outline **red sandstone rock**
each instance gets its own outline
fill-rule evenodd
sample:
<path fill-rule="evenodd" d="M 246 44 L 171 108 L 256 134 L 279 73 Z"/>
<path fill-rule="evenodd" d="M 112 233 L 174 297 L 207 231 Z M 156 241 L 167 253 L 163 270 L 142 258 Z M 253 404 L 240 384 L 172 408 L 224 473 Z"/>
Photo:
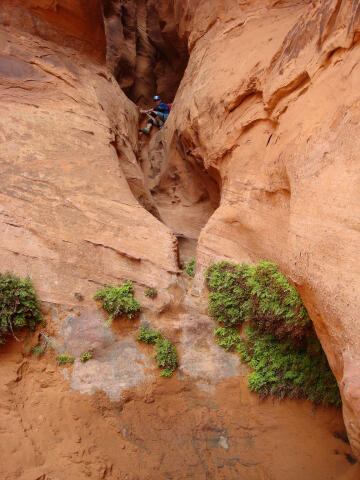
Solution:
<path fill-rule="evenodd" d="M 200 292 L 203 286 L 203 273 L 209 263 L 221 259 L 250 262 L 265 258 L 276 262 L 301 293 L 342 391 L 345 422 L 355 451 L 360 451 L 359 352 L 360 327 L 358 315 L 360 277 L 357 262 L 360 243 L 359 228 L 360 208 L 358 154 L 360 149 L 358 121 L 359 115 L 359 23 L 358 6 L 349 1 L 247 2 L 215 2 L 204 0 L 194 9 L 192 2 L 179 1 L 170 6 L 168 2 L 159 2 L 159 11 L 166 17 L 172 9 L 174 27 L 189 40 L 190 59 L 162 140 L 168 147 L 168 163 L 163 169 L 160 184 L 168 181 L 169 173 L 179 166 L 179 150 L 185 145 L 184 165 L 201 163 L 213 178 L 216 170 L 221 194 L 221 204 L 201 232 L 197 253 L 197 273 L 193 292 Z M 172 227 L 183 224 L 183 219 L 172 218 Z"/>
<path fill-rule="evenodd" d="M 103 25 L 101 0 L 2 0 L 0 7 L 0 24 L 14 27 L 39 36 L 44 39 L 55 42 L 62 46 L 73 48 L 82 53 L 88 54 L 99 61 L 105 61 L 105 48 L 106 44 Z"/>
<path fill-rule="evenodd" d="M 307 50 L 305 57 L 290 55 L 305 28 L 293 28 L 307 12 L 316 22 L 332 11 L 304 2 L 241 2 L 241 11 L 238 2 L 170 2 L 158 1 L 163 39 L 188 42 L 192 57 L 166 128 L 151 141 L 142 171 L 137 161 L 138 112 L 123 94 L 107 69 L 95 62 L 105 59 L 103 29 L 97 2 L 2 2 L 0 37 L 0 183 L 0 258 L 3 269 L 31 275 L 45 308 L 48 332 L 58 349 L 67 349 L 76 356 L 74 367 L 59 369 L 51 351 L 39 360 L 28 355 L 22 345 L 11 341 L 0 349 L 0 439 L 2 458 L 0 476 L 7 480 L 67 480 L 77 478 L 136 480 L 169 479 L 323 480 L 352 479 L 360 472 L 345 459 L 352 451 L 338 436 L 344 429 L 340 413 L 333 409 L 316 409 L 308 401 L 262 402 L 246 388 L 245 371 L 237 357 L 218 348 L 212 340 L 212 322 L 202 313 L 204 305 L 184 295 L 183 279 L 175 283 L 178 266 L 174 231 L 186 241 L 194 242 L 203 225 L 198 252 L 198 272 L 193 291 L 201 288 L 201 271 L 213 259 L 254 260 L 262 256 L 276 261 L 301 289 L 334 370 L 344 382 L 345 413 L 352 441 L 356 447 L 357 414 L 355 344 L 349 340 L 351 305 L 337 318 L 342 303 L 353 299 L 343 283 L 355 271 L 348 248 L 354 245 L 354 218 L 346 214 L 349 177 L 354 178 L 352 160 L 356 152 L 356 140 L 350 135 L 356 127 L 355 86 L 341 100 L 350 106 L 345 129 L 342 111 L 326 82 L 340 91 L 345 73 L 356 86 L 356 44 L 326 59 L 325 36 L 331 48 L 338 43 L 350 14 L 340 9 L 323 26 L 320 43 L 309 26 Z M 115 321 L 111 332 L 106 329 L 91 297 L 100 284 L 118 282 L 126 278 L 134 280 L 138 297 L 147 285 L 159 288 L 159 300 L 148 302 L 141 319 L 150 321 L 177 345 L 181 366 L 172 379 L 161 379 L 153 363 L 151 347 L 140 345 L 135 339 L 138 322 Z M 347 232 L 341 259 L 335 256 L 336 232 Z M 152 189 L 166 227 L 140 205 L 157 212 L 148 190 Z M 94 359 L 83 365 L 78 358 L 81 351 L 94 348 Z M 342 265 L 348 266 L 342 279 L 334 278 Z M 345 168 L 342 162 L 343 150 L 349 157 Z M 315 131 L 321 141 L 307 140 Z M 344 345 L 349 355 L 342 362 Z M 347 230 L 341 222 L 348 217 Z"/>
<path fill-rule="evenodd" d="M 104 8 L 107 42 L 107 63 L 109 68 L 114 74 L 125 93 L 135 102 L 142 105 L 150 105 L 156 92 L 166 101 L 171 102 L 175 95 L 188 59 L 186 43 L 172 28 L 167 33 L 166 22 L 159 20 L 159 15 L 157 10 L 158 2 L 154 0 L 134 0 L 130 2 L 123 0 L 105 0 Z"/>

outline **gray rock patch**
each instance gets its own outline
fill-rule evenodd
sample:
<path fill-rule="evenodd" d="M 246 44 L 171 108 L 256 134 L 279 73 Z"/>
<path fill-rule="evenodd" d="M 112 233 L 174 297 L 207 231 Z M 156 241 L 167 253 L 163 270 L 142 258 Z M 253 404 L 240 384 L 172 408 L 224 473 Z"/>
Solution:
<path fill-rule="evenodd" d="M 113 402 L 121 399 L 122 390 L 133 387 L 149 380 L 149 374 L 145 373 L 144 367 L 150 369 L 155 368 L 147 357 L 141 353 L 135 340 L 135 327 L 134 335 L 130 334 L 122 338 L 114 335 L 110 329 L 104 326 L 104 319 L 98 311 L 90 310 L 84 310 L 80 316 L 68 316 L 63 322 L 60 329 L 60 336 L 63 342 L 63 349 L 76 357 L 70 379 L 70 384 L 72 388 L 83 393 L 93 394 L 97 390 L 103 390 Z M 79 360 L 80 354 L 91 349 L 94 358 L 84 364 Z"/>
<path fill-rule="evenodd" d="M 75 362 L 71 378 L 71 387 L 83 393 L 93 394 L 96 390 L 103 390 L 112 401 L 120 401 L 122 390 L 132 387 L 149 380 L 149 375 L 144 372 L 145 365 L 151 368 L 146 357 L 139 351 L 135 342 L 130 339 L 125 339 L 113 344 L 103 352 L 101 358 L 95 358 L 83 364 L 79 361 Z"/>
<path fill-rule="evenodd" d="M 244 374 L 247 370 L 241 364 L 239 358 L 235 355 L 225 351 L 215 343 L 213 336 L 214 322 L 205 315 L 198 315 L 184 314 L 181 319 L 182 331 L 181 343 L 183 348 L 182 352 L 180 370 L 185 374 L 197 380 L 199 389 L 210 392 L 216 383 L 227 378 Z"/>

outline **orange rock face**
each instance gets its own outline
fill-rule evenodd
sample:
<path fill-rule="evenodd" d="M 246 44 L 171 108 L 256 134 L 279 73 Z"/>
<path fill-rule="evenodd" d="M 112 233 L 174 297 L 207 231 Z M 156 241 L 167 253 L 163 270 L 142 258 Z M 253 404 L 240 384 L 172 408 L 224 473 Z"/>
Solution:
<path fill-rule="evenodd" d="M 151 92 L 144 73 L 151 63 L 148 49 L 142 57 L 121 29 L 129 25 L 118 12 L 136 12 L 136 29 L 150 27 L 140 44 L 152 41 L 165 57 L 188 45 L 191 58 L 166 126 L 149 141 L 138 142 L 138 109 L 124 94 L 105 64 L 105 35 L 99 1 L 3 0 L 0 7 L 0 269 L 31 276 L 42 304 L 51 346 L 39 360 L 29 353 L 37 335 L 18 343 L 11 340 L 0 348 L 0 443 L 1 447 L 0 478 L 6 480 L 63 480 L 86 478 L 116 480 L 221 480 L 355 480 L 360 473 L 346 436 L 340 410 L 315 407 L 306 401 L 262 402 L 246 387 L 246 370 L 236 355 L 225 352 L 213 342 L 213 323 L 206 314 L 206 299 L 197 297 L 203 293 L 203 273 L 207 265 L 217 259 L 254 260 L 263 257 L 276 261 L 301 291 L 333 369 L 343 387 L 345 421 L 353 447 L 358 448 L 358 411 L 356 294 L 357 199 L 357 63 L 356 8 L 345 2 L 272 2 L 157 1 L 139 2 L 107 1 L 107 30 L 114 28 L 107 52 L 109 67 L 122 66 L 127 86 L 145 97 Z M 139 321 L 116 320 L 111 329 L 104 327 L 105 318 L 92 299 L 96 290 L 106 283 L 116 283 L 130 278 L 143 308 Z M 177 346 L 180 364 L 172 379 L 161 378 L 153 360 L 153 348 L 135 340 L 139 322 L 150 322 Z M 196 277 L 192 283 L 179 273 L 178 246 L 183 260 L 193 254 L 199 234 Z M 73 366 L 59 368 L 54 357 L 60 352 L 67 352 L 76 358 Z M 151 301 L 143 295 L 148 286 L 158 289 L 158 297 Z M 92 350 L 93 358 L 85 364 L 80 361 L 81 353 Z M 156 77 L 166 92 L 167 69 Z M 134 77 L 124 67 L 127 61 L 136 66 Z"/>
<path fill-rule="evenodd" d="M 121 87 L 130 99 L 141 105 L 151 105 L 154 94 L 159 94 L 165 101 L 172 102 L 174 98 L 188 59 L 186 39 L 180 37 L 172 27 L 168 32 L 166 27 L 161 28 L 164 22 L 159 20 L 158 2 L 154 0 L 134 0 L 130 2 L 126 0 L 104 0 L 104 8 L 107 42 L 107 62 L 109 69 L 113 72 Z"/>
<path fill-rule="evenodd" d="M 141 189 L 142 173 L 136 161 L 137 111 L 105 68 L 87 61 L 73 50 L 67 50 L 24 33 L 4 27 L 0 32 L 1 51 L 6 53 L 0 58 L 1 132 L 1 161 L 3 173 L 1 177 L 1 268 L 32 275 L 42 300 L 65 305 L 77 304 L 75 292 L 81 293 L 86 301 L 99 283 L 110 283 L 126 277 L 135 280 L 152 287 L 158 275 L 159 286 L 168 284 L 177 268 L 175 239 L 168 229 L 143 208 L 134 197 L 131 188 L 146 201 L 146 194 Z M 162 249 L 154 249 L 154 244 L 162 245 Z"/>
<path fill-rule="evenodd" d="M 197 252 L 198 271 L 193 292 L 202 292 L 204 268 L 215 260 L 255 261 L 265 258 L 276 262 L 300 291 L 341 388 L 344 405 L 344 416 L 353 447 L 360 452 L 360 403 L 359 351 L 360 325 L 358 318 L 360 272 L 356 261 L 360 243 L 359 229 L 360 205 L 358 156 L 359 148 L 359 68 L 359 6 L 351 1 L 299 2 L 241 2 L 241 7 L 232 0 L 214 6 L 214 2 L 205 0 L 194 10 L 191 2 L 175 2 L 172 13 L 180 33 L 189 39 L 190 61 L 177 95 L 173 111 L 166 128 L 164 143 L 169 146 L 167 170 L 161 182 L 166 182 L 168 170 L 179 162 L 178 150 L 185 145 L 185 164 L 200 164 L 213 178 L 216 171 L 221 195 L 220 205 L 201 232 Z M 160 2 L 160 9 L 169 14 L 168 2 Z"/>
<path fill-rule="evenodd" d="M 0 7 L 0 24 L 15 27 L 45 39 L 67 47 L 74 48 L 81 52 L 87 54 L 100 61 L 105 61 L 106 44 L 102 16 L 101 0 L 2 0 Z"/>

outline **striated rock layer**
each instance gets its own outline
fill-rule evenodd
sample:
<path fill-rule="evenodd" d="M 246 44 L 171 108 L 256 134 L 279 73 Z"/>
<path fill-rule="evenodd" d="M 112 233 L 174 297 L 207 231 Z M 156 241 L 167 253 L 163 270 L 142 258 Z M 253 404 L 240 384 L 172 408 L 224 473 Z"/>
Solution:
<path fill-rule="evenodd" d="M 355 217 L 343 214 L 350 193 L 348 177 L 357 182 L 351 159 L 356 149 L 353 91 L 347 88 L 341 99 L 347 104 L 346 133 L 338 150 L 342 113 L 322 76 L 333 75 L 331 86 L 341 82 L 344 74 L 356 75 L 356 66 L 343 68 L 357 52 L 351 32 L 341 36 L 350 16 L 341 2 L 336 6 L 297 2 L 155 2 L 124 2 L 106 2 L 107 24 L 119 21 L 119 13 L 136 12 L 136 29 L 154 25 L 142 40 L 154 42 L 155 31 L 166 54 L 188 47 L 191 58 L 166 127 L 149 142 L 140 156 L 137 141 L 138 115 L 136 107 L 127 99 L 105 64 L 105 40 L 100 1 L 4 0 L 0 6 L 0 185 L 0 269 L 31 275 L 42 303 L 51 347 L 39 360 L 29 353 L 38 336 L 27 337 L 19 344 L 11 340 L 0 349 L 0 442 L 1 448 L 0 477 L 5 480 L 63 480 L 88 478 L 118 480 L 188 479 L 299 480 L 354 480 L 360 474 L 347 441 L 340 412 L 298 401 L 262 402 L 246 388 L 246 370 L 237 357 L 219 348 L 212 339 L 213 322 L 208 318 L 203 300 L 183 293 L 191 287 L 193 294 L 202 290 L 202 270 L 214 259 L 252 260 L 263 256 L 276 261 L 301 289 L 339 381 L 343 364 L 347 366 L 344 393 L 348 428 L 355 448 L 357 424 L 349 409 L 356 411 L 355 343 L 345 338 L 354 302 L 332 323 L 342 302 L 351 302 L 345 283 L 355 267 L 348 267 L 335 279 L 343 288 L 331 296 L 335 275 L 350 257 L 348 249 L 355 231 L 348 226 L 346 240 L 334 249 L 335 235 L 345 217 L 355 225 Z M 171 379 L 162 379 L 154 364 L 152 348 L 135 340 L 139 321 L 116 321 L 110 331 L 91 297 L 100 285 L 133 279 L 137 296 L 144 306 L 140 320 L 149 322 L 177 345 L 181 366 Z M 179 274 L 177 235 L 190 253 L 202 228 L 198 250 L 198 273 L 193 285 Z M 146 60 L 135 60 L 134 89 L 147 96 L 150 91 L 143 77 L 151 56 L 145 53 Z M 59 368 L 54 358 L 61 351 L 77 357 L 73 366 Z M 158 288 L 157 300 L 148 300 L 143 294 L 146 287 Z M 118 51 L 113 37 L 108 42 L 108 62 Z M 79 361 L 80 354 L 91 349 L 94 359 L 84 364 Z M 329 57 L 324 44 L 343 46 Z M 343 342 L 347 341 L 349 363 L 343 362 Z M 324 184 L 331 203 L 323 201 Z M 122 66 L 123 78 L 130 73 Z M 127 20 L 120 25 L 133 28 Z"/>
<path fill-rule="evenodd" d="M 77 304 L 76 291 L 88 302 L 96 285 L 130 278 L 146 286 L 167 287 L 177 270 L 176 240 L 168 229 L 138 203 L 132 192 L 151 209 L 151 199 L 142 186 L 143 175 L 136 161 L 138 112 L 135 107 L 125 96 L 106 68 L 81 54 L 81 50 L 67 49 L 4 25 L 0 31 L 0 84 L 1 198 L 0 254 L 2 269 L 33 276 L 40 298 L 44 301 L 66 305 Z M 87 7 L 79 13 L 86 15 Z M 154 249 L 154 245 L 159 244 L 162 248 Z M 57 15 L 62 16 L 61 7 Z"/>
<path fill-rule="evenodd" d="M 359 351 L 360 325 L 358 317 L 360 276 L 358 267 L 360 202 L 358 154 L 360 150 L 359 120 L 359 4 L 350 0 L 304 1 L 234 1 L 216 2 L 206 0 L 194 3 L 179 0 L 170 5 L 165 1 L 159 2 L 160 17 L 181 36 L 188 39 L 190 61 L 177 95 L 172 113 L 161 141 L 169 147 L 164 157 L 169 159 L 159 175 L 159 182 L 166 182 L 170 171 L 179 163 L 179 150 L 183 150 L 185 165 L 196 165 L 218 182 L 221 192 L 220 205 L 201 232 L 197 253 L 198 268 L 193 293 L 202 292 L 204 268 L 215 260 L 255 261 L 264 258 L 275 261 L 300 291 L 341 389 L 345 422 L 354 450 L 360 452 L 360 355 Z"/>

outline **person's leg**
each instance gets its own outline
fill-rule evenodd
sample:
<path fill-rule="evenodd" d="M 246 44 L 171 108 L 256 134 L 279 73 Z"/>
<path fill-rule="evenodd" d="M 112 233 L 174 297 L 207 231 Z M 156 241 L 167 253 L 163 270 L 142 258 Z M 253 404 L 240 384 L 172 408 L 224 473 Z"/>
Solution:
<path fill-rule="evenodd" d="M 158 127 L 159 125 L 158 126 L 157 112 L 153 111 L 149 114 L 153 117 L 152 124 Z M 150 121 L 151 123 L 151 120 Z"/>
<path fill-rule="evenodd" d="M 157 112 L 157 115 L 159 119 L 163 122 L 165 121 L 165 114 L 162 112 Z"/>
<path fill-rule="evenodd" d="M 146 133 L 144 134 L 149 135 L 154 122 L 151 120 L 149 120 L 145 128 L 139 130 L 141 131 L 139 132 Z"/>

